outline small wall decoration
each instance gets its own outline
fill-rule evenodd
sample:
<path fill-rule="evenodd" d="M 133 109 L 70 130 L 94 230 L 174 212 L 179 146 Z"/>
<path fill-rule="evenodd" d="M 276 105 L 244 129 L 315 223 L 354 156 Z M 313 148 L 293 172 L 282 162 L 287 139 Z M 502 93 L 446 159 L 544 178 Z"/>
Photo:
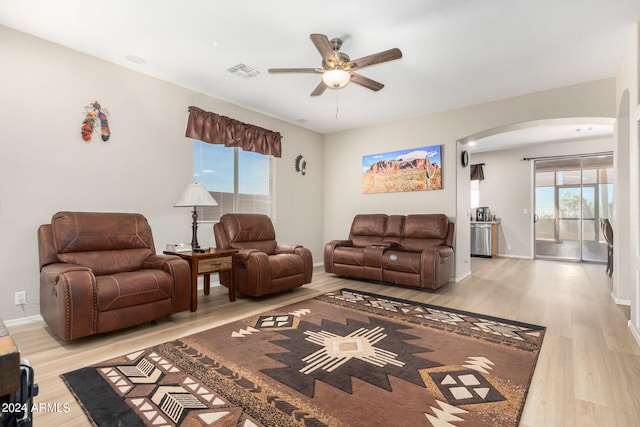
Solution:
<path fill-rule="evenodd" d="M 362 193 L 377 193 L 419 191 L 442 190 L 441 146 L 437 145 L 377 154 L 362 156 Z"/>
<path fill-rule="evenodd" d="M 110 131 L 107 117 L 109 113 L 107 109 L 102 107 L 97 101 L 95 101 L 84 108 L 86 115 L 81 127 L 81 133 L 83 141 L 90 141 L 92 137 L 92 133 L 94 132 L 97 118 L 100 121 L 101 131 L 101 139 L 106 142 L 110 136 Z"/>
<path fill-rule="evenodd" d="M 302 155 L 301 154 L 296 157 L 295 162 L 295 170 L 300 173 L 304 176 L 306 173 L 306 162 Z"/>
<path fill-rule="evenodd" d="M 463 150 L 461 154 L 461 165 L 463 168 L 468 166 L 469 160 L 469 153 L 465 150 Z"/>

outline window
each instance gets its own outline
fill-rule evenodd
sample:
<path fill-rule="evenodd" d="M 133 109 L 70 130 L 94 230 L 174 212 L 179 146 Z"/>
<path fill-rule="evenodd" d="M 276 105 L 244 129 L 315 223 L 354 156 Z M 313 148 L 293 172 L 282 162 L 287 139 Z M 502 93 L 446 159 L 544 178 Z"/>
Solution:
<path fill-rule="evenodd" d="M 480 195 L 479 186 L 480 181 L 478 180 L 473 180 L 471 181 L 470 182 L 470 197 L 471 195 L 470 204 L 470 208 L 473 209 L 479 207 L 479 199 Z"/>
<path fill-rule="evenodd" d="M 535 163 L 535 220 L 536 257 L 555 259 L 561 259 L 603 262 L 607 260 L 607 246 L 601 230 L 601 220 L 612 216 L 613 210 L 614 182 L 613 154 L 602 154 L 567 156 L 548 159 L 537 159 Z"/>
<path fill-rule="evenodd" d="M 245 151 L 239 148 L 233 148 L 218 144 L 211 144 L 200 141 L 194 139 L 194 181 L 202 184 L 207 188 L 218 203 L 218 207 L 200 207 L 199 218 L 205 221 L 217 221 L 223 214 L 237 212 L 266 214 L 272 218 L 272 157 L 253 152 Z"/>

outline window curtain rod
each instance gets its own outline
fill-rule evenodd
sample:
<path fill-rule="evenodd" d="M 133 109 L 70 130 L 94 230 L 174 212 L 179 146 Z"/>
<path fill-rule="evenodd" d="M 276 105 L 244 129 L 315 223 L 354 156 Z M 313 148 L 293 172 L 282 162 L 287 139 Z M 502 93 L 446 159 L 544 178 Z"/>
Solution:
<path fill-rule="evenodd" d="M 573 158 L 577 158 L 592 157 L 606 155 L 612 155 L 614 151 L 606 151 L 604 152 L 600 152 L 584 154 L 570 155 L 546 156 L 536 157 L 524 157 L 521 161 L 542 160 L 560 159 Z"/>

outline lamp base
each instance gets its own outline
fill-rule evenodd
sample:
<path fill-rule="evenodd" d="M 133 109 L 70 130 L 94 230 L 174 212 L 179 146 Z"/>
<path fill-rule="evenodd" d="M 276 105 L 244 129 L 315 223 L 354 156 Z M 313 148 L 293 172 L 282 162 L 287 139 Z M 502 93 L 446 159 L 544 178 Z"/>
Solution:
<path fill-rule="evenodd" d="M 196 206 L 193 207 L 192 216 L 192 239 L 191 243 L 192 251 L 195 252 L 200 252 L 200 249 L 197 238 L 197 220 L 198 216 L 196 208 Z"/>

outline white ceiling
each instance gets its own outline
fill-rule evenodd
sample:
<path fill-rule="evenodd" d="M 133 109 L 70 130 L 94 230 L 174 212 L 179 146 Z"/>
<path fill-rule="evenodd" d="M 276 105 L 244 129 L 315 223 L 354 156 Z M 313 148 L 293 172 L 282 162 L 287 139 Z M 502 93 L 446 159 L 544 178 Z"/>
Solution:
<path fill-rule="evenodd" d="M 404 0 L 399 2 L 340 0 L 245 0 L 227 1 L 205 0 L 122 0 L 100 1 L 0 0 L 0 23 L 120 65 L 324 134 L 590 81 L 614 77 L 636 22 L 640 21 L 640 0 Z M 387 85 L 379 93 L 351 84 L 339 91 L 327 90 L 320 98 L 308 96 L 321 79 L 315 74 L 268 75 L 267 68 L 321 67 L 320 56 L 308 37 L 312 32 L 345 39 L 341 50 L 354 59 L 394 47 L 402 50 L 403 59 L 363 69 L 360 73 Z M 244 79 L 225 71 L 241 62 L 261 71 L 257 77 Z M 143 64 L 133 62 L 126 57 L 143 58 Z"/>
<path fill-rule="evenodd" d="M 486 130 L 474 135 L 467 136 L 459 141 L 464 144 L 468 144 L 466 149 L 473 153 L 519 148 L 534 145 L 599 139 L 612 137 L 614 132 L 614 118 L 579 118 L 574 118 L 531 121 L 524 123 L 519 123 Z"/>

